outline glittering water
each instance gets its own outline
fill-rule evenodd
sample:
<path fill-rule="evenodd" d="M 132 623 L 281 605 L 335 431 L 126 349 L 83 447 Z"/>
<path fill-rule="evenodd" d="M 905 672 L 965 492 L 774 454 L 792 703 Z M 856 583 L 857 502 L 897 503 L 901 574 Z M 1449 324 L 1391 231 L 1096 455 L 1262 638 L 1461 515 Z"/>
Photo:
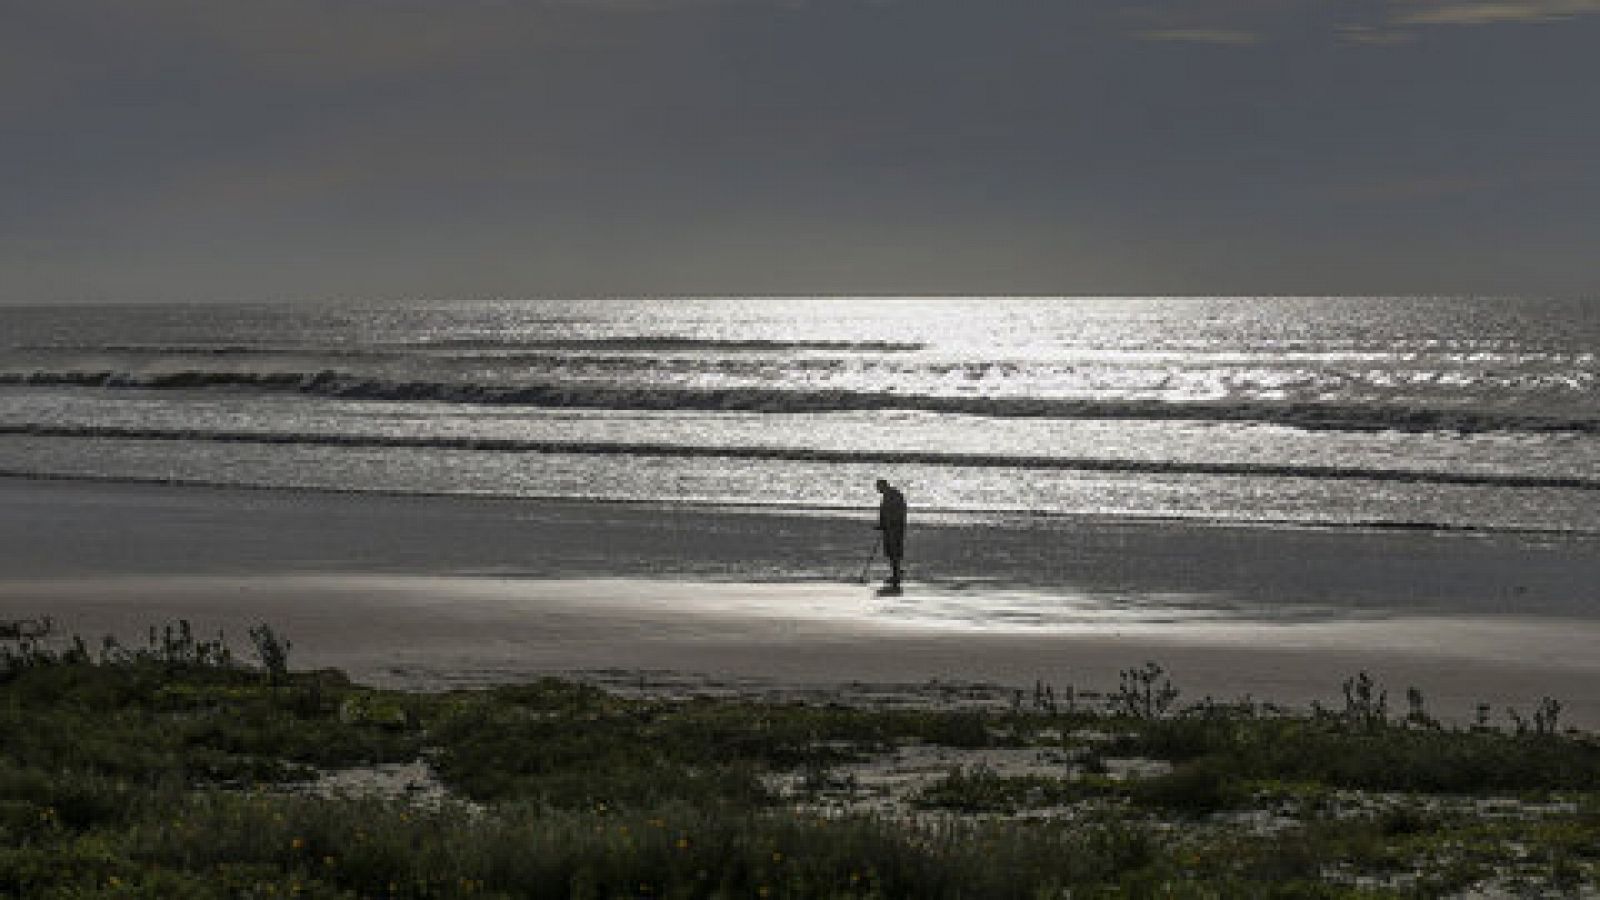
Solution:
<path fill-rule="evenodd" d="M 961 513 L 1000 510 L 1267 521 L 1600 531 L 1600 405 L 1595 401 L 1600 329 L 1585 303 L 1547 300 L 1110 298 L 1106 299 L 667 298 L 533 301 L 427 309 L 283 306 L 0 308 L 0 468 L 9 473 L 518 496 L 556 496 L 834 508 L 871 506 L 873 477 L 902 481 L 919 509 Z"/>

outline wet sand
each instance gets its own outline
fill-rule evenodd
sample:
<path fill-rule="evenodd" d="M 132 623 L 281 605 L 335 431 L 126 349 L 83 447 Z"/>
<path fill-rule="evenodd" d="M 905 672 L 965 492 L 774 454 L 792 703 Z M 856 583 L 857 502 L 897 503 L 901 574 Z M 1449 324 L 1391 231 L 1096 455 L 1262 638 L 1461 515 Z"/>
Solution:
<path fill-rule="evenodd" d="M 866 518 L 459 498 L 418 498 L 0 479 L 0 619 L 52 615 L 66 630 L 138 639 L 148 625 L 187 617 L 205 635 L 223 628 L 241 647 L 246 627 L 266 621 L 294 641 L 293 664 L 343 667 L 362 680 L 421 689 L 498 682 L 551 673 L 675 672 L 684 690 L 816 686 L 987 682 L 1030 689 L 1035 681 L 1098 691 L 1115 687 L 1119 670 L 1151 660 L 1164 664 L 1187 698 L 1251 696 L 1286 703 L 1339 702 L 1341 679 L 1364 669 L 1387 684 L 1398 707 L 1407 685 L 1420 687 L 1437 713 L 1464 718 L 1478 702 L 1528 711 L 1546 694 L 1564 702 L 1566 722 L 1600 727 L 1600 618 L 1593 603 L 1600 558 L 1592 542 L 1545 538 L 1081 521 L 920 524 L 911 537 L 921 561 L 905 594 L 885 597 L 853 581 L 871 540 Z"/>

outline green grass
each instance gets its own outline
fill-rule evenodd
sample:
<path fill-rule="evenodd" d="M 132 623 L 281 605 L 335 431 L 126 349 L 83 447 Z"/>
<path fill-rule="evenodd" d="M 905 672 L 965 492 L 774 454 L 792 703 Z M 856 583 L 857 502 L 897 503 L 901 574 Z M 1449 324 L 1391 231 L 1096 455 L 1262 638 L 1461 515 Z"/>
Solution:
<path fill-rule="evenodd" d="M 627 698 L 556 679 L 488 690 L 416 695 L 361 687 L 335 672 L 292 672 L 288 643 L 264 628 L 252 632 L 260 665 L 243 665 L 221 641 L 200 640 L 183 624 L 153 632 L 140 649 L 51 640 L 37 629 L 0 624 L 0 897 L 260 897 L 1032 897 L 1432 896 L 1491 880 L 1557 892 L 1600 879 L 1600 747 L 1592 735 L 1559 732 L 1547 714 L 1530 729 L 1445 728 L 1424 714 L 1390 717 L 1373 685 L 1354 680 L 1347 710 L 1293 714 L 1247 706 L 1180 706 L 1158 667 L 1129 670 L 1121 695 L 1096 708 L 866 710 L 842 706 Z M 829 773 L 911 744 L 972 751 L 1022 746 L 1063 762 L 1026 776 L 1002 775 L 982 764 L 960 765 L 914 792 L 901 815 L 819 814 L 774 788 L 784 773 L 822 789 L 851 783 Z M 321 771 L 425 758 L 455 799 L 428 807 L 391 798 L 318 796 L 284 789 Z M 1479 815 L 1456 794 L 1530 795 L 1571 805 L 1497 818 Z M 1171 762 L 1168 773 L 1119 781 L 1094 762 L 1127 755 Z M 1287 824 L 1257 831 L 1225 818 L 1276 809 Z"/>

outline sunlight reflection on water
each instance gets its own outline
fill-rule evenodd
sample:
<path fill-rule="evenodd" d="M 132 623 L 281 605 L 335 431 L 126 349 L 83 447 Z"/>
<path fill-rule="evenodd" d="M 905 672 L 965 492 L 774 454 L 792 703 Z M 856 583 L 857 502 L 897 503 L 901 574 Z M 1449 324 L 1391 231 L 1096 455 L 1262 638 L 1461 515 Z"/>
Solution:
<path fill-rule="evenodd" d="M 912 484 L 920 507 L 1300 521 L 1431 523 L 1450 526 L 1596 529 L 1590 481 L 1600 469 L 1599 319 L 1574 302 L 1429 298 L 999 298 L 669 298 L 517 301 L 430 309 L 272 306 L 9 309 L 0 311 L 0 447 L 12 472 L 378 490 L 833 506 L 861 504 L 859 485 L 883 473 Z M 1578 480 L 1568 487 L 1517 484 L 1528 477 Z"/>

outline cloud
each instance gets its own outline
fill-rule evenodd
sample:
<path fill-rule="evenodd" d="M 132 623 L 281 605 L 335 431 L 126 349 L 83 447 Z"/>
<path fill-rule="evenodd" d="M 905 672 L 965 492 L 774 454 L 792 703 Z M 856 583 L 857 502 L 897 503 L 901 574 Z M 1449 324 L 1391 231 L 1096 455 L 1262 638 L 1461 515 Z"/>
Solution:
<path fill-rule="evenodd" d="M 1551 23 L 1600 14 L 1600 0 L 1354 0 L 1152 0 L 1124 9 L 1128 34 L 1136 39 L 1155 42 L 1211 44 L 1221 46 L 1248 46 L 1282 39 L 1292 35 L 1323 35 L 1348 44 L 1387 46 L 1411 43 L 1419 32 L 1433 28 Z"/>
<path fill-rule="evenodd" d="M 1190 0 L 1146 0 L 1126 5 L 1122 11 L 1129 36 L 1137 40 L 1156 43 L 1197 44 L 1225 47 L 1243 47 L 1262 43 L 1281 33 L 1296 27 L 1296 21 L 1305 10 L 1324 0 Z"/>
<path fill-rule="evenodd" d="M 1544 24 L 1569 20 L 1582 16 L 1600 13 L 1600 0 L 1384 0 L 1365 21 L 1335 25 L 1337 37 L 1345 43 L 1372 46 L 1390 46 L 1411 43 L 1422 32 L 1438 28 Z"/>
<path fill-rule="evenodd" d="M 1415 40 L 1415 35 L 1407 30 L 1370 25 L 1353 24 L 1336 26 L 1335 31 L 1339 40 L 1351 44 L 1379 47 L 1407 44 Z"/>
<path fill-rule="evenodd" d="M 1135 36 L 1145 41 L 1198 43 L 1203 44 L 1231 46 L 1245 46 L 1261 42 L 1261 36 L 1254 32 L 1239 29 L 1217 28 L 1163 28 L 1161 29 L 1150 29 L 1134 32 Z"/>
<path fill-rule="evenodd" d="M 1582 15 L 1600 13 L 1600 0 L 1403 0 L 1391 6 L 1391 21 L 1401 26 L 1471 26 L 1510 23 L 1527 23 L 1550 22 Z"/>

